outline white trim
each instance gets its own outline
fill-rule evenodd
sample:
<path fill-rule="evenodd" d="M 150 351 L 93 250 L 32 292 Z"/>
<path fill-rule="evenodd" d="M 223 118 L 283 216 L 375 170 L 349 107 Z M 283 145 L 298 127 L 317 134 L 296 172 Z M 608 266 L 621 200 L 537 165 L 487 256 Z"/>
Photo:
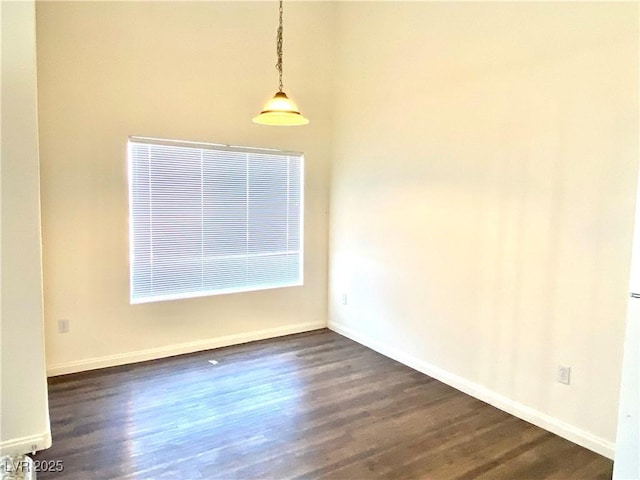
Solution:
<path fill-rule="evenodd" d="M 585 431 L 495 392 L 481 385 L 454 374 L 448 372 L 416 357 L 405 353 L 395 348 L 383 344 L 369 337 L 337 323 L 329 321 L 328 328 L 384 355 L 472 396 L 508 413 L 562 437 L 570 441 L 609 458 L 614 459 L 615 444 L 602 438 Z"/>
<path fill-rule="evenodd" d="M 7 440 L 0 442 L 0 456 L 9 455 L 23 455 L 29 453 L 46 449 L 51 447 L 52 439 L 50 429 L 38 435 L 35 435 Z"/>
<path fill-rule="evenodd" d="M 139 362 L 212 349 L 298 333 L 320 329 L 327 327 L 326 322 L 308 322 L 303 323 L 271 328 L 207 339 L 130 352 L 57 364 L 49 366 L 46 373 L 49 377 L 66 374 Z"/>
<path fill-rule="evenodd" d="M 178 300 L 211 296 L 269 290 L 281 288 L 288 288 L 302 286 L 304 285 L 302 278 L 296 282 L 288 284 L 263 286 L 253 286 L 241 288 L 236 287 L 232 288 L 212 290 L 202 290 L 193 292 L 148 296 L 129 300 L 131 305 L 135 305 L 165 301 Z M 247 259 L 253 256 L 246 256 Z M 129 276 L 133 279 L 133 274 Z M 304 262 L 300 261 L 301 265 Z M 304 257 L 300 256 L 301 259 Z"/>
<path fill-rule="evenodd" d="M 303 152 L 288 151 L 270 148 L 242 146 L 223 144 L 190 141 L 139 136 L 128 136 L 129 143 L 157 145 L 174 146 L 182 146 L 186 147 L 208 149 L 222 151 L 228 151 L 246 153 L 252 153 L 267 154 L 279 156 L 288 156 L 303 157 Z"/>

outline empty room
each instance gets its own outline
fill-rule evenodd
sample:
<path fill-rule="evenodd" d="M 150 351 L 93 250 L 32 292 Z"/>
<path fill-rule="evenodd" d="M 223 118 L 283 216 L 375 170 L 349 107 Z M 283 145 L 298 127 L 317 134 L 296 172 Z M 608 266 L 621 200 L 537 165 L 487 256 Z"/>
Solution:
<path fill-rule="evenodd" d="M 369 479 L 640 480 L 638 340 L 640 336 L 640 214 L 637 210 L 639 161 L 640 4 L 636 2 L 474 1 L 1 1 L 1 170 L 0 479 L 138 480 L 207 479 Z"/>

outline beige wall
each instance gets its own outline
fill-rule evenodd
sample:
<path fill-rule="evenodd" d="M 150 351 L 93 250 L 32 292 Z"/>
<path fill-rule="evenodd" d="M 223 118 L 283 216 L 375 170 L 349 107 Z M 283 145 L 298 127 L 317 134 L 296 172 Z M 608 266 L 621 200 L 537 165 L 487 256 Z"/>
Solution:
<path fill-rule="evenodd" d="M 1 216 L 2 246 L 1 258 L 0 373 L 0 454 L 21 454 L 49 447 L 51 443 L 45 365 L 43 325 L 41 256 L 36 77 L 35 3 L 30 1 L 0 3 L 2 57 L 1 118 L 1 198 L 2 212 Z"/>
<path fill-rule="evenodd" d="M 613 451 L 638 152 L 638 6 L 633 4 L 489 2 L 437 3 L 288 3 L 285 12 L 285 86 L 313 122 L 307 128 L 282 130 L 254 125 L 249 120 L 275 89 L 274 44 L 275 11 L 271 3 L 45 2 L 38 5 L 38 35 L 47 360 L 51 373 L 78 370 L 316 327 L 326 324 L 327 267 L 330 263 L 329 317 L 332 328 L 520 416 L 609 456 Z M 132 306 L 128 302 L 127 195 L 124 151 L 127 136 L 132 134 L 298 150 L 306 153 L 305 287 Z M 558 363 L 573 367 L 570 387 L 554 382 Z M 56 321 L 70 319 L 71 333 L 56 334 Z M 327 231 L 331 231 L 331 255 L 327 258 Z M 331 222 L 328 227 L 329 188 L 331 195 Z"/>
<path fill-rule="evenodd" d="M 60 373 L 210 347 L 228 343 L 326 326 L 328 181 L 332 125 L 330 98 L 333 5 L 328 3 L 290 4 L 285 11 L 285 89 L 298 103 L 312 123 L 301 129 L 281 129 L 252 124 L 251 119 L 278 87 L 275 66 L 275 31 L 277 24 L 277 4 L 262 2 L 42 2 L 37 5 L 37 17 L 42 183 L 45 302 L 47 361 L 50 373 Z M 306 162 L 305 286 L 301 287 L 138 305 L 129 305 L 126 143 L 129 134 L 303 151 Z M 70 333 L 57 334 L 57 319 L 70 319 Z"/>
<path fill-rule="evenodd" d="M 329 326 L 494 404 L 609 456 L 613 453 L 638 159 L 638 4 L 603 3 L 510 2 L 418 3 L 343 3 L 338 10 L 339 81 L 331 186 Z M 556 383 L 557 365 L 572 366 L 571 386 Z M 343 292 L 348 294 L 347 306 L 340 304 Z"/>

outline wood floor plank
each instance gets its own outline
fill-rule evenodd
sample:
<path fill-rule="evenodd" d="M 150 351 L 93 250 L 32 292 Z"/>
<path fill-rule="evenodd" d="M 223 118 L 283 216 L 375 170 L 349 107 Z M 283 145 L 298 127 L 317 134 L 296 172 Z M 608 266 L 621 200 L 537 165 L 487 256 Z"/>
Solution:
<path fill-rule="evenodd" d="M 60 460 L 65 464 L 63 473 L 39 472 L 38 479 L 100 480 L 295 479 L 488 479 L 531 480 L 546 479 L 579 480 L 611 478 L 612 462 L 389 359 L 326 329 L 307 333 L 119 367 L 51 378 L 49 386 L 53 447 L 35 455 L 38 460 Z"/>

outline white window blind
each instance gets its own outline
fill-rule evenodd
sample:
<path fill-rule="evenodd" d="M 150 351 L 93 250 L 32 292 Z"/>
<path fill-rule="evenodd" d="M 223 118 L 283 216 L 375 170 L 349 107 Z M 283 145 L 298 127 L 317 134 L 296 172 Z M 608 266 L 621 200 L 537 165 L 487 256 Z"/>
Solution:
<path fill-rule="evenodd" d="M 303 158 L 301 154 L 277 151 L 138 138 L 131 137 L 128 144 L 130 210 L 130 261 L 131 303 L 139 303 L 299 285 L 303 282 L 302 230 L 303 226 Z"/>

